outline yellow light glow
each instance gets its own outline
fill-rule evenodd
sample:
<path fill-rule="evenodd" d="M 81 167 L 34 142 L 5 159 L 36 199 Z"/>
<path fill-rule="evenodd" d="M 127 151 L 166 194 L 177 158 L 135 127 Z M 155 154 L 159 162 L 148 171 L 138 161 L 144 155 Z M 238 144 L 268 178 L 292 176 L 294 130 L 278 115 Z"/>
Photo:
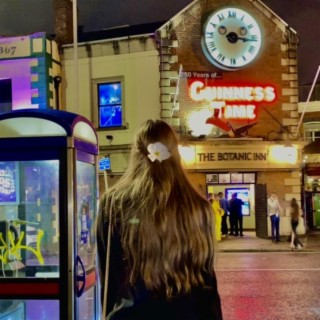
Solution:
<path fill-rule="evenodd" d="M 293 164 L 297 162 L 298 155 L 297 150 L 293 145 L 285 145 L 284 148 L 284 152 L 286 156 L 287 160 L 287 162 Z"/>
<path fill-rule="evenodd" d="M 269 151 L 269 155 L 270 159 L 272 162 L 281 163 L 285 163 L 294 164 L 297 162 L 298 158 L 298 152 L 296 148 L 296 147 L 290 145 L 290 146 L 277 145 L 275 146 L 270 146 Z"/>
<path fill-rule="evenodd" d="M 210 117 L 211 117 L 213 113 L 212 110 L 204 109 L 202 110 L 196 111 L 189 114 L 186 119 L 188 127 L 191 129 L 191 134 L 194 136 L 207 135 L 211 132 L 212 128 L 213 128 L 211 124 L 206 124 L 206 120 Z"/>
<path fill-rule="evenodd" d="M 180 146 L 179 144 L 178 148 L 182 161 L 183 164 L 187 165 L 194 164 L 195 162 L 195 158 L 196 154 L 195 147 L 191 146 Z"/>

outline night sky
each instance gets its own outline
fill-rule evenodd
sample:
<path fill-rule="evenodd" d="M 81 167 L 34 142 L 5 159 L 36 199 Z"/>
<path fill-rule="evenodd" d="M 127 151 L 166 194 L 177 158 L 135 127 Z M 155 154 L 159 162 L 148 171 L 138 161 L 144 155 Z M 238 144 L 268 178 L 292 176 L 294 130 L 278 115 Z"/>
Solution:
<path fill-rule="evenodd" d="M 191 2 L 190 0 L 78 0 L 78 24 L 83 26 L 85 31 L 100 30 L 106 28 L 123 25 L 132 25 L 167 20 L 176 14 Z M 320 62 L 320 0 L 265 0 L 264 3 L 269 7 L 295 30 L 300 34 L 300 41 L 298 54 L 299 64 L 299 84 L 305 84 L 312 83 Z M 50 34 L 54 34 L 54 27 L 53 0 L 0 0 L 0 34 L 9 36 L 30 34 L 35 32 L 44 31 Z"/>

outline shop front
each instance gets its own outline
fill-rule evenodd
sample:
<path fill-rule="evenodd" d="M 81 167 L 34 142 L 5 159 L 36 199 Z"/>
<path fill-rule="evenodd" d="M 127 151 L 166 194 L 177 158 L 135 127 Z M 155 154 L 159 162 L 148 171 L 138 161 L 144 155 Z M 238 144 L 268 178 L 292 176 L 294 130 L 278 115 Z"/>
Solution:
<path fill-rule="evenodd" d="M 222 192 L 225 198 L 229 200 L 233 193 L 237 193 L 239 198 L 243 200 L 244 204 L 242 210 L 244 218 L 243 225 L 245 230 L 254 230 L 258 237 L 266 238 L 270 235 L 271 229 L 267 211 L 267 200 L 271 191 L 275 191 L 279 198 L 282 208 L 280 223 L 280 235 L 287 235 L 291 232 L 290 219 L 290 201 L 292 197 L 297 197 L 300 202 L 301 180 L 301 143 L 294 144 L 292 149 L 282 143 L 267 142 L 260 140 L 247 140 L 221 141 L 221 140 L 197 142 L 182 146 L 180 150 L 188 175 L 194 186 L 198 187 L 199 191 L 205 194 Z M 298 232 L 305 233 L 304 222 L 301 216 Z"/>
<path fill-rule="evenodd" d="M 255 230 L 258 237 L 270 237 L 270 224 L 267 214 L 267 200 L 271 191 L 275 192 L 283 209 L 281 213 L 280 234 L 285 235 L 290 233 L 290 201 L 295 197 L 301 207 L 302 181 L 302 167 L 301 150 L 304 144 L 298 131 L 298 98 L 297 55 L 298 36 L 296 32 L 260 1 L 236 0 L 199 0 L 193 2 L 160 28 L 156 33 L 161 60 L 161 117 L 174 127 L 182 140 L 181 150 L 191 182 L 203 195 L 213 192 L 222 192 L 227 199 L 235 192 L 243 198 L 244 228 L 248 230 Z M 303 234 L 306 227 L 302 217 L 298 232 Z M 305 216 L 302 210 L 301 216 Z"/>

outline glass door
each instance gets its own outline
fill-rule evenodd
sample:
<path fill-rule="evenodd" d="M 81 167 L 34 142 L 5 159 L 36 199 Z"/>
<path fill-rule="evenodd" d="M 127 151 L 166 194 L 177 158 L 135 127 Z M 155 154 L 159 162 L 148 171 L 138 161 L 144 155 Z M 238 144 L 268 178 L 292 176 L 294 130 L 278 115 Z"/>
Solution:
<path fill-rule="evenodd" d="M 317 194 L 314 194 L 314 210 L 315 220 L 314 218 L 316 228 L 319 229 L 320 227 L 320 195 L 319 193 L 315 193 Z"/>
<path fill-rule="evenodd" d="M 76 165 L 76 204 L 77 208 L 76 227 L 76 247 L 77 251 L 76 266 L 77 290 L 76 295 L 76 315 L 75 319 L 84 320 L 91 320 L 96 319 L 97 314 L 96 307 L 98 299 L 97 298 L 95 246 L 94 227 L 96 207 L 97 192 L 96 181 L 96 169 L 94 163 L 82 161 L 78 159 Z"/>

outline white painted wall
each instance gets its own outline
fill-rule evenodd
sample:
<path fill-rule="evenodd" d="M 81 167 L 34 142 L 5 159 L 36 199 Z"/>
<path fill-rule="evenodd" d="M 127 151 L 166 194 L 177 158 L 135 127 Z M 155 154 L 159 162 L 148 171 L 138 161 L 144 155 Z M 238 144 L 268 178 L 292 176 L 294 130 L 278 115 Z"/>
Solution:
<path fill-rule="evenodd" d="M 62 98 L 61 109 L 80 114 L 93 122 L 93 108 L 98 108 L 92 104 L 92 80 L 113 77 L 124 77 L 124 85 L 125 117 L 128 124 L 128 129 L 120 130 L 98 130 L 99 146 L 108 144 L 105 137 L 107 132 L 114 137 L 112 144 L 114 145 L 131 144 L 135 132 L 142 122 L 150 118 L 154 119 L 160 117 L 160 92 L 159 83 L 160 79 L 159 66 L 159 55 L 156 49 L 120 54 L 114 54 L 110 55 L 110 52 L 89 58 L 85 53 L 86 48 L 83 46 L 78 48 L 79 54 L 78 66 L 79 84 L 79 108 L 75 106 L 75 101 L 76 88 L 74 79 L 74 65 L 72 57 L 73 48 L 65 48 L 62 57 L 62 92 L 64 92 L 64 97 Z"/>

